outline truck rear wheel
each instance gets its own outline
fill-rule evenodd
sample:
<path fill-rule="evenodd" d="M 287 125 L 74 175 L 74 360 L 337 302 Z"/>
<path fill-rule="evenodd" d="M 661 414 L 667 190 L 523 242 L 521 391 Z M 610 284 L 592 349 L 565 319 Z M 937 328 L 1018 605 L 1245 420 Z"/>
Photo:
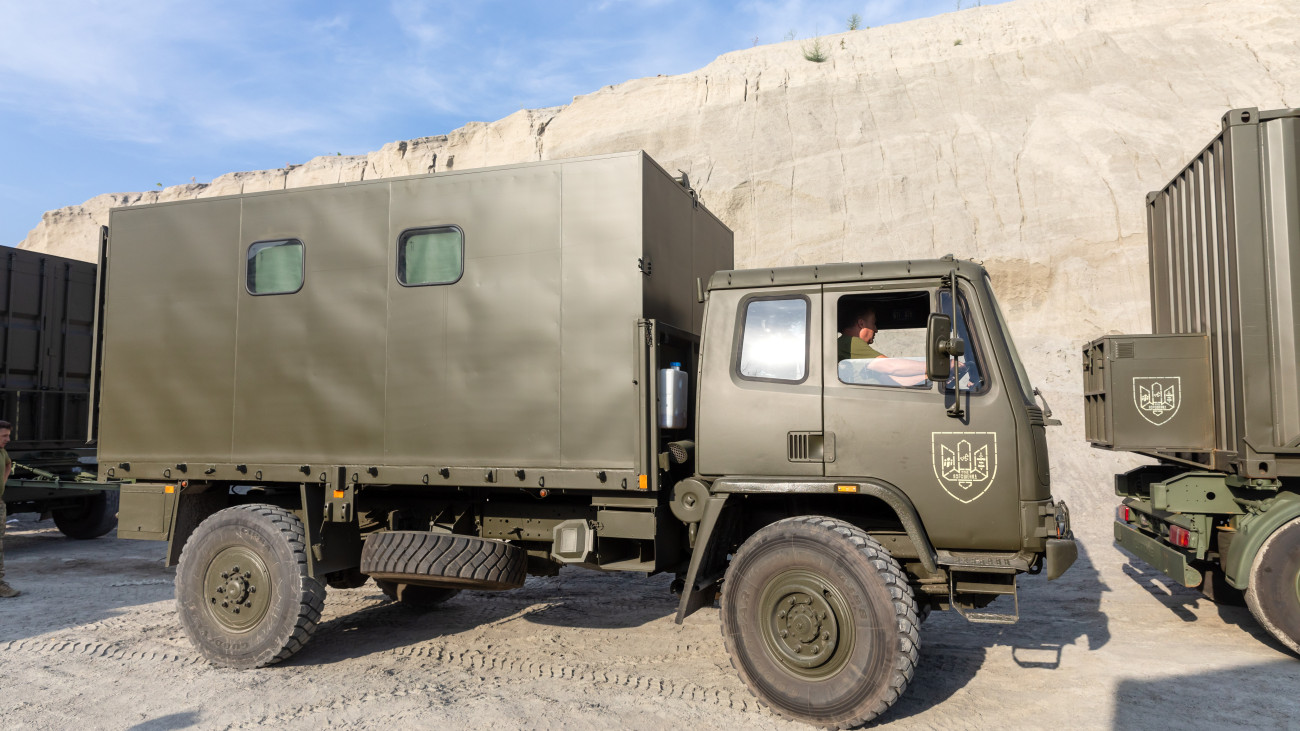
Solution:
<path fill-rule="evenodd" d="M 1246 594 L 1246 602 L 1257 621 L 1275 637 L 1294 652 L 1300 655 L 1300 518 L 1283 525 L 1265 541 L 1255 558 L 1250 574 L 1250 582 Z"/>
<path fill-rule="evenodd" d="M 431 609 L 442 604 L 458 595 L 461 590 L 452 588 L 442 587 L 422 586 L 384 581 L 377 581 L 378 588 L 391 600 L 398 601 L 407 606 L 418 609 Z"/>
<path fill-rule="evenodd" d="M 505 542 L 468 536 L 417 531 L 387 531 L 370 534 L 367 538 L 362 554 L 360 570 L 378 581 L 457 589 L 502 590 L 521 587 L 526 577 L 527 555 L 523 549 Z"/>
<path fill-rule="evenodd" d="M 326 592 L 321 583 L 308 574 L 305 534 L 301 521 L 285 509 L 263 504 L 249 504 L 224 509 L 202 521 L 184 545 L 176 576 L 176 602 L 181 624 L 193 645 L 214 665 L 238 668 L 263 667 L 289 658 L 308 641 L 320 618 Z"/>
<path fill-rule="evenodd" d="M 85 497 L 78 506 L 53 510 L 51 514 L 56 527 L 68 537 L 81 540 L 93 539 L 107 534 L 116 527 L 119 501 L 119 493 L 115 490 L 104 490 Z"/>
<path fill-rule="evenodd" d="M 726 572 L 721 605 L 722 634 L 733 665 L 753 694 L 781 716 L 826 727 L 848 728 L 870 721 L 890 707 L 902 694 L 913 675 L 919 654 L 919 632 L 915 601 L 904 572 L 884 548 L 860 528 L 833 519 L 812 516 L 786 519 L 760 529 L 739 548 Z"/>

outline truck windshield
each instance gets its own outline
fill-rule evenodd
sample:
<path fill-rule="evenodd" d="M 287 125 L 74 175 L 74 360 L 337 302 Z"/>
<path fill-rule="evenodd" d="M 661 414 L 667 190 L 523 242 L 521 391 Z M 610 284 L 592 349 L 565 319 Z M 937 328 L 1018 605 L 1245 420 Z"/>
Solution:
<path fill-rule="evenodd" d="M 986 273 L 985 278 L 985 286 L 993 306 L 993 312 L 997 320 L 999 328 L 1002 332 L 1015 370 L 1016 376 L 1025 399 L 1027 403 L 1034 404 L 1035 400 L 1031 383 L 1017 350 L 1013 338 L 994 292 L 991 281 Z"/>

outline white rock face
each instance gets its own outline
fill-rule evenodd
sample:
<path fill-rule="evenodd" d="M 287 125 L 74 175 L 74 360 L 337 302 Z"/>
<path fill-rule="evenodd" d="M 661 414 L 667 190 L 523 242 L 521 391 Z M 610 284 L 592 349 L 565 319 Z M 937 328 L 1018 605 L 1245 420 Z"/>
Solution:
<path fill-rule="evenodd" d="M 1078 520 L 1099 521 L 1114 502 L 1109 474 L 1124 460 L 1088 448 L 1082 437 L 1080 347 L 1099 334 L 1149 331 L 1144 195 L 1164 185 L 1218 130 L 1222 114 L 1234 107 L 1281 108 L 1300 103 L 1300 16 L 1292 0 L 1021 0 L 903 24 L 826 36 L 831 58 L 820 64 L 804 60 L 798 41 L 728 53 L 694 73 L 629 81 L 577 98 L 569 106 L 519 112 L 490 124 L 472 123 L 447 135 L 392 143 L 364 157 L 320 157 L 289 169 L 225 174 L 207 185 L 187 185 L 143 193 L 111 194 L 49 213 L 20 246 L 87 260 L 95 258 L 97 230 L 113 206 L 643 149 L 670 171 L 685 170 L 706 204 L 736 232 L 736 267 L 933 257 L 948 253 L 982 261 L 990 269 L 1031 374 L 1066 425 L 1051 434 L 1055 493 L 1091 509 Z"/>

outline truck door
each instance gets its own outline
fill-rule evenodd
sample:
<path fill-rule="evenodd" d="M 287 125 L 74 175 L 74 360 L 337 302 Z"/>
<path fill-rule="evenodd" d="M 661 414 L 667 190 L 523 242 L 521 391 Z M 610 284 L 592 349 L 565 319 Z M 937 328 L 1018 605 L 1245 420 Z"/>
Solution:
<path fill-rule="evenodd" d="M 712 291 L 708 306 L 700 392 L 698 464 L 702 474 L 727 474 L 789 476 L 822 475 L 822 353 L 818 345 L 823 340 L 820 285 L 740 290 L 724 289 Z"/>
<path fill-rule="evenodd" d="M 967 348 L 960 360 L 962 417 L 954 418 L 946 407 L 956 396 L 951 384 L 935 384 L 924 378 L 927 319 L 932 311 L 952 312 L 950 292 L 936 281 L 922 285 L 912 282 L 877 285 L 865 293 L 861 285 L 826 285 L 823 300 L 824 437 L 835 442 L 834 460 L 825 463 L 827 477 L 882 480 L 898 488 L 913 501 L 935 545 L 953 549 L 969 547 L 1017 549 L 1020 543 L 1018 466 L 1014 416 L 1005 390 L 994 375 L 986 337 L 975 306 L 973 289 L 960 289 L 956 327 Z"/>

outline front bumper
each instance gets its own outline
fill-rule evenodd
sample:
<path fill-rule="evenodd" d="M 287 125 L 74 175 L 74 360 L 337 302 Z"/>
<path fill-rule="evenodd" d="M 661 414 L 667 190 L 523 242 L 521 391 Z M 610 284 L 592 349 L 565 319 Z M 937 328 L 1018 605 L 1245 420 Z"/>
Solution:
<path fill-rule="evenodd" d="M 1054 517 L 1056 538 L 1047 538 L 1045 561 L 1048 580 L 1054 580 L 1060 577 L 1077 560 L 1078 548 L 1073 536 L 1070 524 L 1070 512 L 1064 501 L 1060 501 L 1055 504 Z"/>

